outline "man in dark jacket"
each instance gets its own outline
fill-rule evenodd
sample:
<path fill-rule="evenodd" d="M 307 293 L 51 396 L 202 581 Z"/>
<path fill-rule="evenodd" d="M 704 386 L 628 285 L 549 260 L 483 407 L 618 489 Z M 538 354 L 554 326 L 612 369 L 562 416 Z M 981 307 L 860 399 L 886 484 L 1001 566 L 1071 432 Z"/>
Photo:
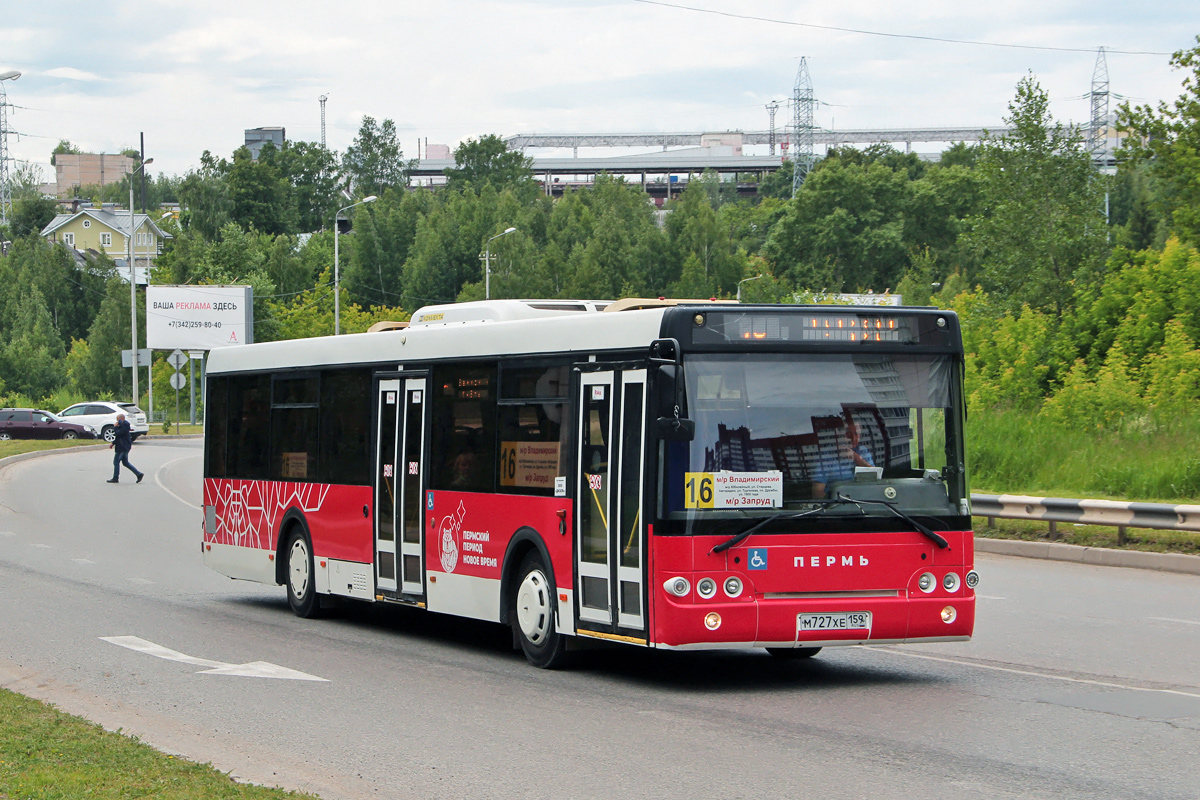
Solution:
<path fill-rule="evenodd" d="M 114 449 L 114 473 L 112 478 L 106 482 L 115 484 L 119 482 L 119 470 L 121 463 L 136 475 L 136 482 L 140 483 L 145 475 L 130 464 L 128 457 L 132 444 L 131 427 L 123 413 L 118 413 L 117 418 L 117 423 L 115 427 L 115 438 L 109 449 Z"/>

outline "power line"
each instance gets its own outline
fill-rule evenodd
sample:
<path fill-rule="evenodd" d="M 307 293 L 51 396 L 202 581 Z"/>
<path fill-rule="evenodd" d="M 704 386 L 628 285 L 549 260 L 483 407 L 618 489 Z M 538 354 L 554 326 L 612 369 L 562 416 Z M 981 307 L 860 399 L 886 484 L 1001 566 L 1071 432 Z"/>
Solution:
<path fill-rule="evenodd" d="M 910 34 L 892 33 L 791 21 L 696 7 L 656 0 L 632 0 L 639 3 L 740 19 L 823 30 L 900 39 L 1015 49 L 1081 53 L 1094 53 L 1094 48 L 1080 48 L 1028 45 L 958 39 Z M 1131 51 L 1106 48 L 1106 53 L 1126 55 L 1170 56 L 1174 53 L 1151 51 Z"/>

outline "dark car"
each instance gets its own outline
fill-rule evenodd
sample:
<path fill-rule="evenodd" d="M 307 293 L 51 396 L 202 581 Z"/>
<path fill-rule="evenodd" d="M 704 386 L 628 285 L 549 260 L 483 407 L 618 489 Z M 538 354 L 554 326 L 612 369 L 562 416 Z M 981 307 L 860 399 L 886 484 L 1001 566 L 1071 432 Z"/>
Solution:
<path fill-rule="evenodd" d="M 63 421 L 54 414 L 42 410 L 8 408 L 0 410 L 0 440 L 19 439 L 91 439 L 97 437 L 97 432 L 92 426 Z"/>

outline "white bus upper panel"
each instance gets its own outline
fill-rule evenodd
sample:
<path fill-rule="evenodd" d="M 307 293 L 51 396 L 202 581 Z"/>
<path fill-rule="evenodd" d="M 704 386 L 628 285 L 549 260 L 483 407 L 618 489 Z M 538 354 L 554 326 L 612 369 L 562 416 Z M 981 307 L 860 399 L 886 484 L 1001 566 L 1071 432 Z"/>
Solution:
<path fill-rule="evenodd" d="M 491 318 L 468 320 L 469 310 L 456 308 L 455 317 L 464 321 L 431 320 L 403 329 L 368 333 L 310 338 L 223 348 L 210 352 L 207 368 L 208 374 L 284 369 L 326 365 L 417 362 L 459 358 L 646 348 L 658 337 L 665 308 L 633 310 L 616 313 L 597 313 L 593 307 L 583 311 L 541 310 L 542 316 L 496 321 Z M 430 318 L 436 307 L 425 307 L 416 313 Z"/>

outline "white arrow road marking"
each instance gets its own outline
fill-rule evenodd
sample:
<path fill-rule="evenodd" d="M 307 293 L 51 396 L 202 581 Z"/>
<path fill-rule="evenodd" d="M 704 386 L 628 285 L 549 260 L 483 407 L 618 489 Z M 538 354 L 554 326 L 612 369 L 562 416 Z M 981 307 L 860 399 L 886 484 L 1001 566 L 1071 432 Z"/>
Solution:
<path fill-rule="evenodd" d="M 118 636 L 114 637 L 99 637 L 104 641 L 163 659 L 209 668 L 196 674 L 210 674 L 326 682 L 329 680 L 266 662 L 259 661 L 242 664 L 232 664 L 190 656 L 134 636 Z"/>

